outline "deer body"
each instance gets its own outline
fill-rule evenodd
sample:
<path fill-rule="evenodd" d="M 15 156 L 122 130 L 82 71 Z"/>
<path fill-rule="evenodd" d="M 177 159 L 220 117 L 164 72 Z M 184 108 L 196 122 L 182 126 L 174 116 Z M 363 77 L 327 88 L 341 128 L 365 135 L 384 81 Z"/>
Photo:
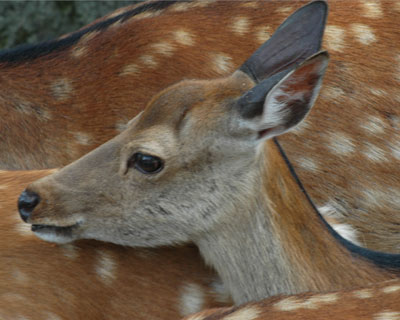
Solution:
<path fill-rule="evenodd" d="M 102 146 L 56 173 L 30 185 L 20 198 L 19 207 L 22 219 L 32 225 L 32 230 L 42 239 L 61 243 L 83 238 L 92 238 L 124 245 L 153 247 L 192 241 L 197 244 L 205 260 L 215 268 L 238 304 L 282 293 L 287 294 L 313 290 L 323 291 L 354 287 L 398 277 L 400 256 L 376 253 L 356 247 L 339 236 L 322 220 L 271 139 L 292 129 L 303 120 L 316 100 L 328 62 L 327 52 L 319 52 L 326 16 L 326 3 L 317 1 L 298 10 L 281 25 L 273 36 L 263 45 L 230 77 L 212 80 L 188 80 L 180 82 L 162 91 L 153 98 L 143 113 L 131 121 L 128 129 Z"/>
<path fill-rule="evenodd" d="M 304 293 L 296 295 L 274 297 L 258 302 L 249 303 L 239 307 L 226 308 L 214 310 L 206 310 L 194 315 L 184 318 L 187 320 L 238 320 L 242 319 L 263 320 L 273 319 L 280 320 L 309 320 L 332 319 L 336 320 L 343 319 L 347 320 L 352 319 L 356 320 L 363 319 L 398 319 L 400 316 L 400 280 L 394 280 L 375 284 L 361 288 L 319 294 L 311 293 Z"/>
<path fill-rule="evenodd" d="M 66 320 L 75 319 L 104 319 L 173 320 L 206 308 L 231 305 L 229 296 L 225 294 L 217 275 L 204 265 L 197 249 L 193 246 L 174 248 L 146 249 L 136 249 L 92 241 L 84 241 L 63 246 L 47 243 L 34 236 L 30 229 L 16 215 L 15 204 L 19 194 L 24 188 L 26 184 L 54 172 L 54 170 L 42 170 L 38 171 L 0 171 L 0 217 L 2 221 L 0 228 L 0 319 L 22 319 L 41 320 L 49 318 Z"/>

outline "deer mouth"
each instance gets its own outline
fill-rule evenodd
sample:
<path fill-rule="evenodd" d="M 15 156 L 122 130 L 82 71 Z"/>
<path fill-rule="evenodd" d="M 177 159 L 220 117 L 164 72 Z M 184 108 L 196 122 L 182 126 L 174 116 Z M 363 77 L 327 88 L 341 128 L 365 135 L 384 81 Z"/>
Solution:
<path fill-rule="evenodd" d="M 46 241 L 60 243 L 65 243 L 74 240 L 74 230 L 78 227 L 79 223 L 68 226 L 57 226 L 51 225 L 33 224 L 31 227 L 32 232 L 40 238 Z"/>

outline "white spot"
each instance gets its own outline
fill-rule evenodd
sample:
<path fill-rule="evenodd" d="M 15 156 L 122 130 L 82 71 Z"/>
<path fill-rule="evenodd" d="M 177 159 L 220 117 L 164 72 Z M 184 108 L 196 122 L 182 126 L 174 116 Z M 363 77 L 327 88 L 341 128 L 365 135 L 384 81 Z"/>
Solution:
<path fill-rule="evenodd" d="M 78 144 L 83 145 L 88 145 L 92 144 L 92 140 L 90 136 L 88 134 L 80 132 L 77 132 L 73 134 L 75 138 L 78 143 Z"/>
<path fill-rule="evenodd" d="M 155 68 L 157 65 L 158 64 L 154 57 L 151 55 L 143 55 L 138 58 L 140 62 L 150 68 Z"/>
<path fill-rule="evenodd" d="M 373 318 L 375 320 L 400 320 L 400 312 L 392 311 L 386 311 L 385 309 L 385 311 L 375 314 Z"/>
<path fill-rule="evenodd" d="M 369 45 L 377 40 L 372 30 L 369 26 L 363 24 L 355 23 L 356 24 L 351 24 L 351 26 L 350 27 L 357 41 L 364 45 Z"/>
<path fill-rule="evenodd" d="M 194 315 L 190 316 L 187 318 L 184 319 L 186 320 L 201 320 L 205 319 L 205 316 L 204 316 L 200 314 L 201 315 Z"/>
<path fill-rule="evenodd" d="M 153 50 L 157 53 L 158 53 L 167 57 L 171 57 L 172 56 L 175 49 L 176 49 L 173 44 L 166 41 L 162 42 L 155 43 L 150 46 L 152 50 Z"/>
<path fill-rule="evenodd" d="M 248 18 L 244 17 L 236 17 L 233 22 L 231 28 L 233 32 L 241 36 L 242 36 L 249 31 L 249 22 Z"/>
<path fill-rule="evenodd" d="M 56 100 L 61 101 L 65 100 L 71 97 L 71 93 L 73 90 L 72 81 L 66 78 L 62 78 L 55 81 L 51 84 L 51 88 L 52 94 Z"/>
<path fill-rule="evenodd" d="M 378 88 L 368 88 L 371 93 L 372 94 L 380 97 L 387 96 L 388 94 L 385 90 Z"/>
<path fill-rule="evenodd" d="M 372 290 L 368 289 L 362 289 L 353 292 L 354 297 L 361 299 L 367 299 L 373 297 L 373 295 Z"/>
<path fill-rule="evenodd" d="M 181 316 L 186 316 L 190 314 L 198 312 L 202 310 L 204 306 L 205 300 L 203 289 L 198 285 L 193 283 L 185 284 L 181 290 L 180 299 L 180 303 L 179 308 Z"/>
<path fill-rule="evenodd" d="M 342 156 L 348 155 L 354 152 L 355 147 L 353 142 L 352 139 L 344 134 L 339 133 L 335 133 L 329 136 L 329 143 L 328 147 L 330 148 L 332 152 Z"/>
<path fill-rule="evenodd" d="M 250 8 L 258 8 L 259 4 L 257 1 L 250 1 L 248 2 L 243 2 L 245 3 L 241 4 L 241 7 Z"/>
<path fill-rule="evenodd" d="M 161 10 L 157 10 L 159 11 L 145 11 L 135 15 L 130 18 L 129 17 L 129 22 L 134 21 L 156 17 L 162 14 L 163 11 Z"/>
<path fill-rule="evenodd" d="M 72 51 L 72 55 L 76 58 L 79 58 L 87 54 L 88 50 L 88 45 L 86 44 L 98 34 L 102 31 L 96 30 L 98 31 L 95 31 L 89 32 L 82 36 L 77 44 L 73 47 Z"/>
<path fill-rule="evenodd" d="M 132 75 L 136 75 L 140 73 L 140 69 L 138 65 L 136 64 L 129 64 L 125 66 L 124 66 L 121 72 L 120 73 L 121 76 Z"/>
<path fill-rule="evenodd" d="M 277 9 L 276 10 L 277 13 L 280 13 L 287 14 L 293 11 L 294 11 L 292 7 L 286 7 L 282 6 Z"/>
<path fill-rule="evenodd" d="M 348 224 L 338 223 L 339 224 L 332 223 L 331 225 L 334 230 L 340 235 L 344 238 L 355 244 L 360 246 L 361 244 L 358 239 L 358 234 L 356 230 L 352 226 Z"/>
<path fill-rule="evenodd" d="M 333 293 L 334 294 L 326 294 L 316 295 L 304 300 L 298 299 L 294 297 L 289 297 L 282 300 L 274 304 L 274 307 L 281 311 L 291 311 L 299 309 L 315 309 L 319 308 L 323 304 L 328 304 L 336 302 L 338 299 L 338 295 Z"/>
<path fill-rule="evenodd" d="M 194 43 L 194 36 L 190 33 L 188 31 L 182 30 L 178 30 L 172 33 L 177 43 L 187 46 L 192 46 Z"/>
<path fill-rule="evenodd" d="M 329 50 L 340 52 L 344 48 L 345 44 L 345 29 L 341 27 L 334 25 L 328 25 L 325 30 L 324 34 L 326 39 L 325 44 L 326 48 Z"/>
<path fill-rule="evenodd" d="M 261 44 L 265 42 L 271 37 L 272 31 L 271 27 L 267 26 L 262 26 L 264 27 L 260 27 L 256 32 L 256 37 L 257 41 Z"/>
<path fill-rule="evenodd" d="M 388 286 L 382 289 L 383 292 L 388 294 L 390 293 L 394 293 L 400 291 L 400 285 L 390 285 L 392 286 Z"/>
<path fill-rule="evenodd" d="M 334 86 L 325 86 L 327 87 L 323 87 L 320 95 L 325 98 L 328 99 L 337 100 L 345 96 L 345 92 L 340 87 Z"/>
<path fill-rule="evenodd" d="M 188 2 L 177 2 L 177 3 L 170 7 L 171 12 L 172 11 L 175 11 L 180 12 L 185 11 L 191 8 L 192 7 L 192 3 Z"/>
<path fill-rule="evenodd" d="M 111 253 L 104 250 L 97 250 L 98 257 L 97 258 L 97 263 L 95 269 L 95 270 L 101 281 L 107 285 L 110 285 L 112 282 L 116 277 L 116 269 L 117 265 Z"/>
<path fill-rule="evenodd" d="M 363 5 L 363 14 L 365 17 L 372 18 L 380 18 L 383 16 L 383 12 L 382 10 L 380 1 L 379 1 L 365 0 L 360 3 Z"/>
<path fill-rule="evenodd" d="M 361 128 L 367 133 L 372 135 L 379 134 L 383 133 L 385 130 L 385 125 L 384 121 L 380 118 L 376 116 L 370 116 L 366 121 L 361 123 Z"/>
<path fill-rule="evenodd" d="M 312 158 L 308 158 L 302 157 L 303 158 L 298 158 L 295 160 L 297 165 L 306 170 L 312 172 L 316 172 L 319 170 L 319 166 L 318 165 Z"/>
<path fill-rule="evenodd" d="M 249 307 L 244 307 L 223 318 L 225 320 L 253 320 L 257 318 L 260 314 L 261 310 L 254 306 L 247 306 Z"/>
<path fill-rule="evenodd" d="M 233 71 L 233 67 L 232 59 L 230 56 L 220 53 L 218 54 L 213 54 L 211 58 L 212 64 L 213 69 L 219 73 L 222 74 L 226 74 L 229 72 Z"/>
<path fill-rule="evenodd" d="M 377 146 L 370 143 L 365 143 L 365 147 L 362 151 L 362 152 L 368 159 L 372 161 L 377 162 L 387 161 L 388 159 L 384 150 Z"/>
<path fill-rule="evenodd" d="M 62 248 L 63 254 L 63 255 L 70 259 L 75 259 L 77 258 L 79 254 L 78 255 L 78 250 L 76 246 L 72 244 L 69 243 L 67 244 L 60 245 L 61 250 Z"/>
<path fill-rule="evenodd" d="M 33 236 L 34 234 L 31 230 L 31 225 L 20 221 L 15 225 L 15 229 L 20 235 L 25 236 Z"/>

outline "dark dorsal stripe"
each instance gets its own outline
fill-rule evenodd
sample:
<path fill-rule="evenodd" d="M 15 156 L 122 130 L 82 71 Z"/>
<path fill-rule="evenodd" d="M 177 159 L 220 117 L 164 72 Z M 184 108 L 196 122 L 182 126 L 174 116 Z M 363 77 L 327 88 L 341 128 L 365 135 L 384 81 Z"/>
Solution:
<path fill-rule="evenodd" d="M 132 17 L 141 13 L 161 10 L 173 5 L 176 1 L 157 1 L 153 2 L 147 3 L 136 8 L 112 18 L 106 20 L 72 34 L 64 39 L 46 41 L 38 44 L 28 45 L 24 44 L 11 49 L 8 49 L 0 51 L 0 62 L 13 64 L 14 63 L 19 63 L 33 60 L 51 53 L 62 51 L 74 45 L 86 34 L 95 31 L 103 30 L 119 20 L 123 22 Z"/>
<path fill-rule="evenodd" d="M 311 205 L 315 212 L 324 223 L 330 232 L 339 243 L 347 249 L 356 257 L 362 258 L 367 261 L 387 270 L 396 272 L 400 274 L 400 254 L 392 254 L 375 251 L 360 247 L 345 239 L 339 234 L 327 223 L 318 210 L 311 199 L 297 175 L 292 165 L 286 155 L 284 151 L 275 137 L 274 142 L 278 148 L 288 167 L 290 171 L 292 176 Z"/>

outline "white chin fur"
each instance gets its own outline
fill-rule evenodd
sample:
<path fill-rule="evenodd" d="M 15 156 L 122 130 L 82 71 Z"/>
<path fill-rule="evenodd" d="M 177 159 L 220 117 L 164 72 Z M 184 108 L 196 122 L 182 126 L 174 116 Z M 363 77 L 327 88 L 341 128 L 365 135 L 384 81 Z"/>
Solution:
<path fill-rule="evenodd" d="M 39 231 L 34 232 L 34 234 L 41 239 L 45 241 L 60 244 L 64 244 L 73 241 L 73 239 L 64 236 L 56 235 L 55 234 L 46 232 L 47 233 L 42 233 Z"/>

